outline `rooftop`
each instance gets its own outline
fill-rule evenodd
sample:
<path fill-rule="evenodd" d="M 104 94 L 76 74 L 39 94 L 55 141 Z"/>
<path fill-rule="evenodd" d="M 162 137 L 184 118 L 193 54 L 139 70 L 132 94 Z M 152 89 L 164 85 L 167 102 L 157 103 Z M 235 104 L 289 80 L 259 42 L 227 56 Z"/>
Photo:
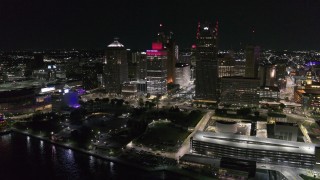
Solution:
<path fill-rule="evenodd" d="M 308 143 L 296 142 L 282 140 L 266 138 L 261 138 L 253 136 L 238 135 L 234 134 L 221 133 L 217 133 L 205 132 L 197 131 L 193 137 L 194 140 L 211 143 L 234 147 L 250 149 L 266 150 L 282 152 L 299 153 L 304 154 L 315 155 L 315 149 L 316 145 Z"/>
<path fill-rule="evenodd" d="M 0 84 L 0 92 L 3 91 L 8 91 L 21 89 L 35 87 L 40 87 L 42 83 L 41 81 L 35 80 L 25 80 L 27 81 L 12 82 L 8 83 Z"/>
<path fill-rule="evenodd" d="M 107 46 L 109 47 L 124 47 L 124 45 L 119 42 L 117 37 L 116 39 L 115 37 L 114 42 L 112 42 L 112 43 Z"/>

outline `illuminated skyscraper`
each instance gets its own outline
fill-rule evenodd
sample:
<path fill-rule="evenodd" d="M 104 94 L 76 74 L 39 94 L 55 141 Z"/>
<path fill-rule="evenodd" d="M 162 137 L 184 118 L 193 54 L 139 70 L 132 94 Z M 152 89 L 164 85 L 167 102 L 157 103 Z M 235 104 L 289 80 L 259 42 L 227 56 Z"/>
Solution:
<path fill-rule="evenodd" d="M 195 87 L 196 99 L 210 100 L 214 101 L 218 101 L 219 95 L 218 71 L 217 45 L 218 25 L 218 21 L 215 26 L 210 23 L 198 24 L 197 36 L 196 51 L 196 74 Z"/>
<path fill-rule="evenodd" d="M 117 38 L 115 38 L 113 43 L 109 44 L 107 48 L 105 55 L 105 59 L 103 71 L 104 84 L 105 88 L 108 93 L 115 93 L 119 94 L 121 93 L 121 89 L 122 83 L 128 80 L 128 71 L 127 54 L 126 50 L 123 44 L 120 43 Z"/>
<path fill-rule="evenodd" d="M 147 50 L 146 53 L 146 69 L 147 89 L 147 93 L 149 93 L 152 95 L 162 95 L 166 93 L 167 91 L 167 70 L 166 66 L 167 56 L 167 51 L 163 49 L 162 43 L 158 42 L 152 44 L 152 50 Z"/>
<path fill-rule="evenodd" d="M 169 83 L 173 83 L 174 79 L 175 71 L 175 66 L 178 56 L 178 47 L 175 43 L 175 41 L 173 37 L 173 32 L 166 32 L 163 25 L 161 23 L 160 25 L 160 31 L 158 32 L 157 41 L 158 42 L 162 43 L 162 48 L 167 51 L 167 58 L 166 62 L 167 74 L 167 82 Z"/>

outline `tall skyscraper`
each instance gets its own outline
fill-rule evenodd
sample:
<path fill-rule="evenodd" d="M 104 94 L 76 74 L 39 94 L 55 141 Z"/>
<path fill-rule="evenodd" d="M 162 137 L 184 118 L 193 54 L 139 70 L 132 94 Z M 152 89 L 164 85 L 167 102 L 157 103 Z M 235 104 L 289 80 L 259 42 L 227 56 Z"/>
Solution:
<path fill-rule="evenodd" d="M 173 36 L 173 32 L 166 32 L 164 27 L 161 23 L 160 25 L 160 31 L 158 32 L 157 41 L 158 42 L 162 43 L 162 49 L 166 50 L 167 52 L 166 69 L 167 67 L 167 82 L 169 83 L 173 83 L 174 79 L 175 71 L 175 66 L 178 56 L 178 46 L 176 46 L 175 41 Z"/>
<path fill-rule="evenodd" d="M 218 61 L 217 54 L 218 50 L 217 47 L 218 25 L 218 21 L 214 27 L 214 25 L 207 22 L 203 24 L 198 24 L 197 36 L 196 51 L 196 74 L 195 87 L 196 99 L 202 99 L 207 100 L 218 101 L 219 95 L 218 71 Z"/>
<path fill-rule="evenodd" d="M 167 51 L 163 49 L 163 47 L 162 43 L 158 42 L 152 44 L 152 50 L 147 50 L 146 53 L 146 66 L 147 92 L 153 95 L 162 95 L 166 93 L 167 91 L 167 70 L 166 66 L 167 56 Z"/>
<path fill-rule="evenodd" d="M 120 43 L 117 38 L 115 38 L 113 43 L 109 44 L 106 51 L 103 71 L 104 85 L 107 92 L 108 93 L 115 93 L 120 94 L 121 92 L 122 83 L 128 80 L 128 69 L 127 56 L 127 52 L 123 44 Z"/>
<path fill-rule="evenodd" d="M 254 46 L 250 45 L 246 47 L 245 54 L 246 59 L 245 68 L 245 77 L 248 78 L 257 78 L 258 76 L 258 70 L 260 58 L 260 47 L 258 46 Z"/>

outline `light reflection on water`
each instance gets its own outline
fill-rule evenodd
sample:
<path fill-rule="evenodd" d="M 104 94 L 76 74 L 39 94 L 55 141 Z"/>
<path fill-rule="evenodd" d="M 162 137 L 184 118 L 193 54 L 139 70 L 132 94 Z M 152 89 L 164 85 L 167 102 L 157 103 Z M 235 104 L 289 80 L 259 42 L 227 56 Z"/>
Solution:
<path fill-rule="evenodd" d="M 11 140 L 11 136 L 12 138 L 11 134 L 7 134 L 7 135 L 0 136 L 1 143 L 9 143 Z"/>
<path fill-rule="evenodd" d="M 169 177 L 166 175 L 162 172 L 148 172 L 130 167 L 124 166 L 111 162 L 90 156 L 67 149 L 30 137 L 14 133 L 11 134 L 0 136 L 0 162 L 1 180 L 18 179 L 96 179 L 133 179 L 131 178 L 140 179 L 163 179 Z M 171 179 L 180 179 L 176 176 L 172 176 Z"/>
<path fill-rule="evenodd" d="M 27 150 L 29 154 L 31 150 L 31 148 L 30 137 L 28 135 L 27 138 Z"/>

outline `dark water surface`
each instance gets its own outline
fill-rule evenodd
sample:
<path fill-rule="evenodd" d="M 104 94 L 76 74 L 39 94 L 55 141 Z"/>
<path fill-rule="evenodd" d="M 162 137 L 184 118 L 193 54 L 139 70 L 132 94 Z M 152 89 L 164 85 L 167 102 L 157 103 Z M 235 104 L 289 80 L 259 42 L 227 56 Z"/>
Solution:
<path fill-rule="evenodd" d="M 114 163 L 91 156 L 67 149 L 36 139 L 15 133 L 11 133 L 11 134 L 0 136 L 0 180 L 19 179 L 24 180 L 31 179 L 35 180 L 60 179 L 135 179 L 181 179 L 183 178 L 173 173 L 163 172 L 149 172 L 138 169 L 132 167 Z"/>

